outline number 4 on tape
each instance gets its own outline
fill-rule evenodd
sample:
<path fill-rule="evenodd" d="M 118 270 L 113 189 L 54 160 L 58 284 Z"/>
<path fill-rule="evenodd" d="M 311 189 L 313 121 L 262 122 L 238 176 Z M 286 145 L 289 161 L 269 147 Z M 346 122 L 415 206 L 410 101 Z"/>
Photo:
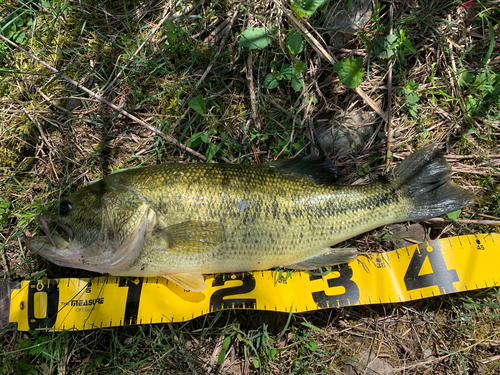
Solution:
<path fill-rule="evenodd" d="M 415 251 L 412 257 L 406 273 L 404 277 L 405 286 L 408 291 L 434 286 L 438 286 L 442 294 L 450 293 L 455 291 L 454 282 L 458 282 L 459 278 L 456 269 L 447 269 L 447 267 L 438 242 L 435 247 L 428 246 L 422 247 Z"/>

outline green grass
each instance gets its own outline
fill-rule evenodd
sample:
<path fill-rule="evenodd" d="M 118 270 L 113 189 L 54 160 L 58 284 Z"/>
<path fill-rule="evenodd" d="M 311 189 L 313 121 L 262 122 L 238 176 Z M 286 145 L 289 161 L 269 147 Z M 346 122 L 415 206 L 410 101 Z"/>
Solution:
<path fill-rule="evenodd" d="M 318 150 L 318 136 L 324 129 L 343 130 L 354 111 L 371 111 L 355 91 L 344 86 L 334 68 L 306 41 L 302 52 L 286 38 L 295 28 L 274 2 L 180 2 L 175 9 L 167 2 L 97 1 L 2 1 L 0 13 L 0 33 L 72 79 L 212 161 L 250 164 L 286 157 L 303 156 Z M 267 312 L 231 311 L 212 313 L 183 324 L 140 326 L 83 332 L 43 333 L 0 332 L 0 374 L 66 374 L 233 373 L 342 374 L 357 361 L 366 367 L 360 353 L 369 350 L 401 373 L 465 374 L 470 373 L 492 373 L 500 368 L 498 327 L 500 310 L 497 287 L 490 289 L 394 305 L 362 306 L 291 315 Z M 328 50 L 338 61 L 363 60 L 360 88 L 387 111 L 387 71 L 393 65 L 392 92 L 393 161 L 397 162 L 418 146 L 434 142 L 447 151 L 457 182 L 474 190 L 478 197 L 476 204 L 462 211 L 461 218 L 498 220 L 500 216 L 500 91 L 499 32 L 500 7 L 493 1 L 475 2 L 469 11 L 459 2 L 432 0 L 428 1 L 382 2 L 370 22 L 348 37 L 343 47 Z M 168 162 L 202 162 L 197 156 L 172 144 L 81 91 L 22 52 L 0 40 L 0 249 L 4 256 L 1 273 L 5 281 L 34 280 L 44 277 L 85 277 L 88 273 L 57 267 L 28 252 L 23 245 L 26 238 L 40 231 L 33 217 L 49 203 L 87 183 L 119 169 Z M 343 182 L 369 181 L 385 170 L 386 135 L 383 123 L 371 142 L 354 150 L 334 150 L 330 157 L 340 170 Z M 432 238 L 497 231 L 499 227 L 471 224 L 425 225 Z M 324 25 L 328 10 L 336 4 L 327 1 L 306 20 L 314 36 L 329 42 L 331 36 Z M 240 43 L 240 35 L 251 27 L 276 30 L 262 49 L 252 49 Z M 389 243 L 380 239 L 382 229 L 351 240 L 363 251 L 389 249 Z M 206 110 L 199 113 L 183 102 L 213 61 L 213 67 L 191 97 L 203 96 Z M 257 113 L 253 115 L 246 68 L 251 53 Z M 306 65 L 301 89 L 286 69 L 299 62 Z M 226 45 L 214 61 L 224 28 L 235 10 L 239 12 L 226 38 Z M 166 13 L 180 13 L 153 31 Z M 276 72 L 277 86 L 266 84 L 265 79 Z M 389 38 L 391 5 L 395 37 Z"/>

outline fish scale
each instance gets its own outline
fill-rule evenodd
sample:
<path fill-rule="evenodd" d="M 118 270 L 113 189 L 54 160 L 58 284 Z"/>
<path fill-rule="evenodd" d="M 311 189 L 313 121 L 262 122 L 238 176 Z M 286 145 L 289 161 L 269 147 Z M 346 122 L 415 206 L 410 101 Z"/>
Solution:
<path fill-rule="evenodd" d="M 201 274 L 263 270 L 279 266 L 301 269 L 307 269 L 347 262 L 356 257 L 356 249 L 334 249 L 330 247 L 354 236 L 387 224 L 436 216 L 462 207 L 473 202 L 473 194 L 451 183 L 450 170 L 444 158 L 435 146 L 427 146 L 414 153 L 389 174 L 370 184 L 359 186 L 340 186 L 318 183 L 316 178 L 287 168 L 264 165 L 249 166 L 225 164 L 168 164 L 127 170 L 110 175 L 102 180 L 81 189 L 41 215 L 41 226 L 52 231 L 45 237 L 34 237 L 27 242 L 29 248 L 59 265 L 84 268 L 117 276 L 163 276 L 187 289 L 202 290 L 206 287 Z"/>

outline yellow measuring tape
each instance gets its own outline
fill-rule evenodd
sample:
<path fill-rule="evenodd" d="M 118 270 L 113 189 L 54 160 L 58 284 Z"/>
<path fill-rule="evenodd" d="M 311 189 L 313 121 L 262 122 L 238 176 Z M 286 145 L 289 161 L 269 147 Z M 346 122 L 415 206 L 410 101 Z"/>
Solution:
<path fill-rule="evenodd" d="M 360 257 L 358 261 L 335 267 L 328 275 L 318 276 L 296 271 L 279 275 L 274 271 L 266 271 L 211 275 L 205 277 L 208 287 L 203 293 L 186 291 L 162 278 L 130 278 L 105 276 L 89 279 L 68 278 L 33 281 L 23 281 L 19 288 L 11 291 L 9 320 L 16 323 L 19 331 L 38 329 L 57 331 L 66 330 L 81 330 L 128 325 L 186 321 L 210 312 L 226 309 L 251 309 L 290 312 L 301 312 L 327 308 L 358 305 L 400 302 L 500 285 L 500 234 L 487 234 L 462 236 L 432 241 L 389 252 Z"/>

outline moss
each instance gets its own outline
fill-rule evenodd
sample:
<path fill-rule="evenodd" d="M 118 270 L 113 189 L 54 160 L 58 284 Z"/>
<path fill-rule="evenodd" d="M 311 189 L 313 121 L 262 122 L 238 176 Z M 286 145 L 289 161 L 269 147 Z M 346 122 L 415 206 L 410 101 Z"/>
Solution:
<path fill-rule="evenodd" d="M 0 122 L 0 132 L 3 136 L 0 142 L 0 167 L 16 168 L 25 156 L 25 145 L 24 138 L 32 132 L 33 128 L 33 124 L 26 115 L 21 115 L 5 125 Z"/>

